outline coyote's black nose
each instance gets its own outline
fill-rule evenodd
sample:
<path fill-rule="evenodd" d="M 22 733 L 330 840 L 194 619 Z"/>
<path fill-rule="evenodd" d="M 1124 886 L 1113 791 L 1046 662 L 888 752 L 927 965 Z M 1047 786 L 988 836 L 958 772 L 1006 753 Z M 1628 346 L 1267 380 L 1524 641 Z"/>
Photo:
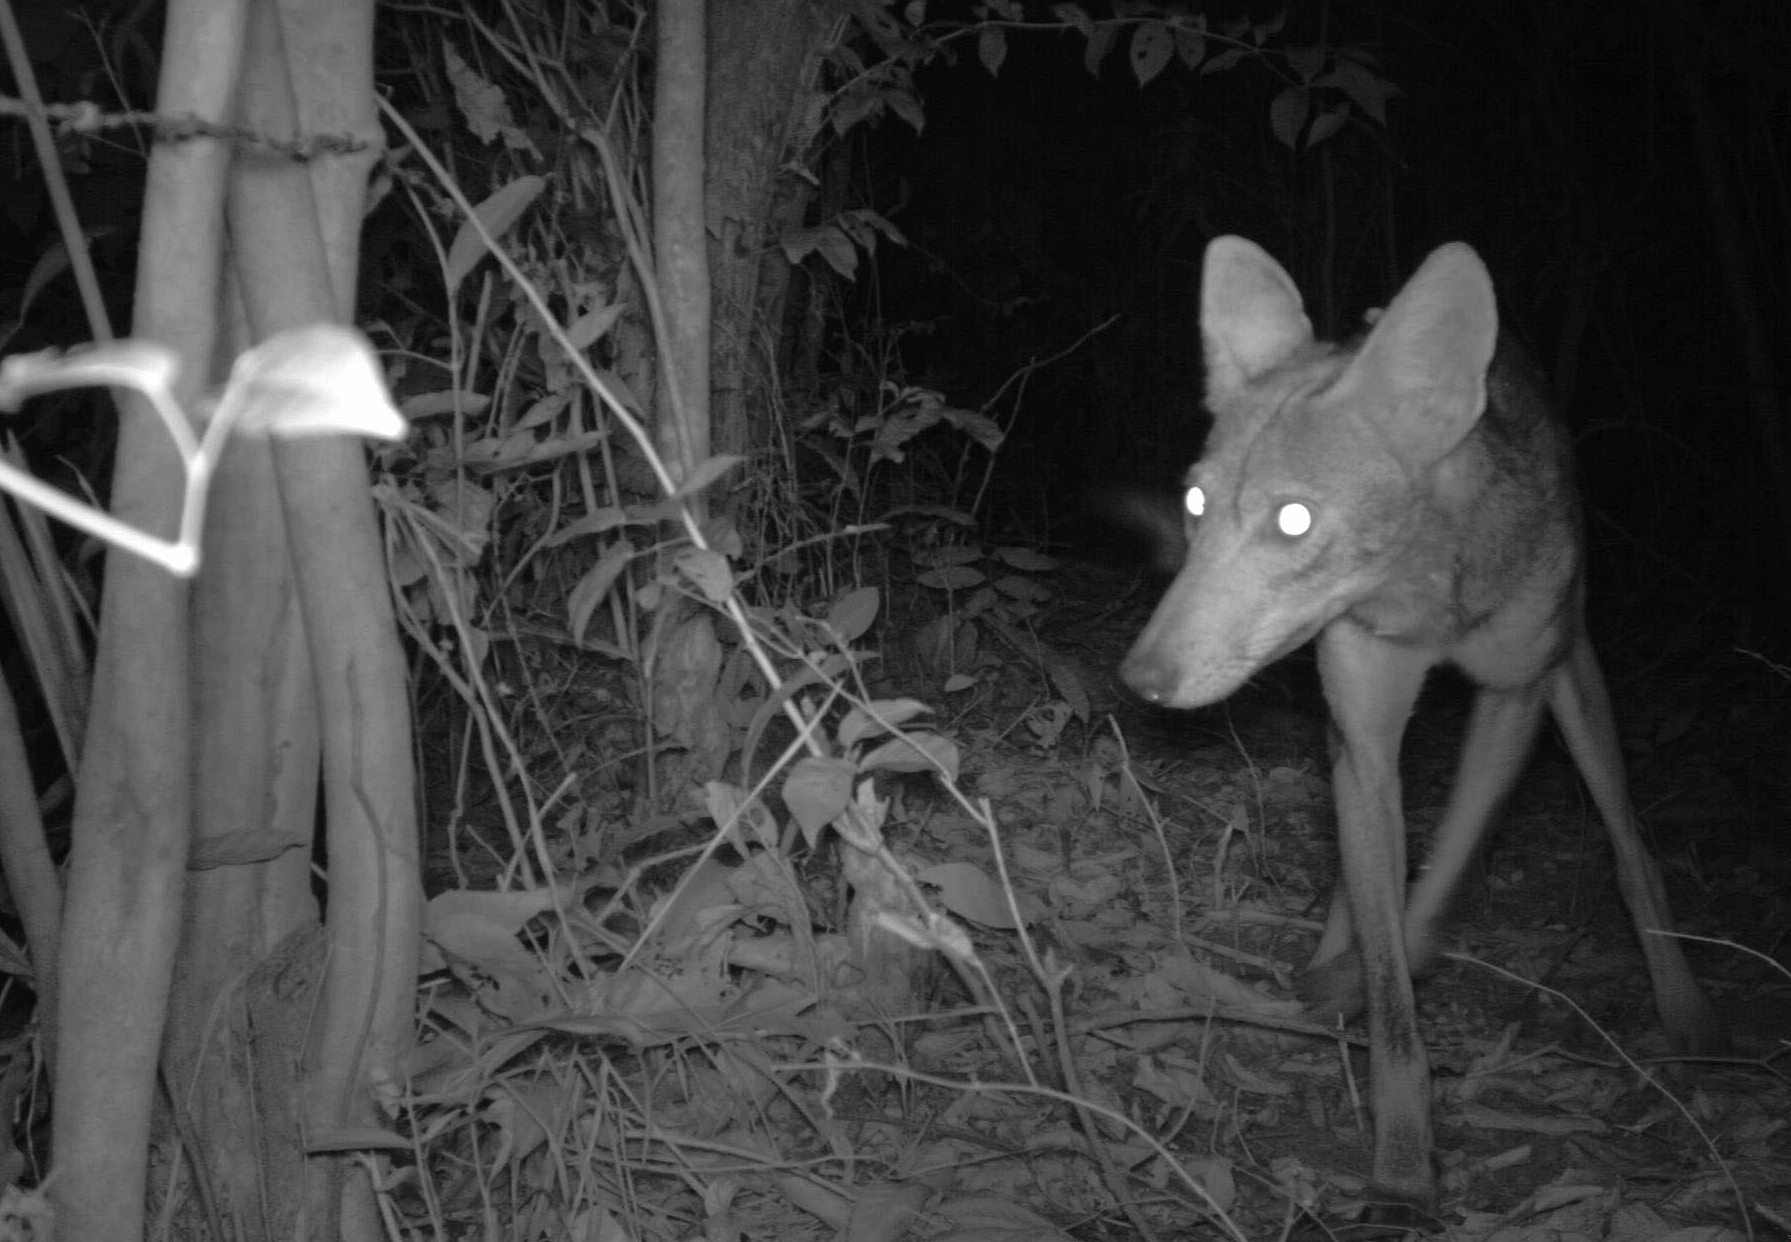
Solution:
<path fill-rule="evenodd" d="M 1122 682 L 1133 694 L 1154 705 L 1161 705 L 1171 696 L 1173 685 L 1173 670 L 1164 662 L 1147 653 L 1133 650 L 1120 665 L 1119 675 Z"/>

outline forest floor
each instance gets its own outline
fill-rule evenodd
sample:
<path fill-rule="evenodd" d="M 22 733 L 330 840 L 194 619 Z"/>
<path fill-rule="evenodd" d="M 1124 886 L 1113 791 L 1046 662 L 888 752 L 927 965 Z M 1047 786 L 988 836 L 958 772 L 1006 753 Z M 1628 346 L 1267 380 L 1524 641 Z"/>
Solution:
<path fill-rule="evenodd" d="M 1087 729 L 1026 749 L 1027 730 L 1003 727 L 1055 679 L 1018 677 L 981 712 L 1003 741 L 965 748 L 972 791 L 994 803 L 1014 887 L 1044 912 L 1033 931 L 1073 972 L 1066 1002 L 1079 1087 L 1161 1137 L 1251 1238 L 1281 1233 L 1292 1202 L 1338 1208 L 1362 1189 L 1370 1143 L 1364 1037 L 1302 1027 L 1290 984 L 1313 950 L 1337 867 L 1322 704 L 1310 656 L 1294 657 L 1218 707 L 1195 713 L 1154 712 L 1114 691 L 1113 672 L 1155 600 L 1154 588 L 1105 569 L 1069 566 L 1037 636 L 1082 673 L 1091 707 Z M 1639 949 L 1618 895 L 1605 836 L 1562 748 L 1548 737 L 1455 900 L 1443 961 L 1419 982 L 1420 1021 L 1433 1062 L 1437 1153 L 1449 1226 L 1457 1236 L 1654 1237 L 1688 1225 L 1783 1233 L 1791 1210 L 1791 1097 L 1782 1060 L 1791 1026 L 1791 982 L 1723 943 L 1688 945 L 1694 967 L 1737 1037 L 1737 1061 L 1691 1065 L 1667 1059 Z M 1783 844 L 1753 841 L 1761 782 L 1782 796 L 1784 775 L 1759 774 L 1785 733 L 1785 693 L 1724 701 L 1707 668 L 1684 671 L 1676 691 L 1666 658 L 1647 682 L 1618 680 L 1614 688 L 1632 754 L 1637 802 L 1652 825 L 1681 930 L 1783 952 L 1760 937 L 1785 928 L 1789 861 Z M 1448 796 L 1468 691 L 1443 674 L 1426 694 L 1407 736 L 1405 802 L 1416 859 Z M 987 839 L 970 820 L 945 812 L 923 823 L 917 851 L 992 865 Z M 1024 975 L 1011 935 L 977 941 L 998 978 Z M 1157 830 L 1113 778 L 1126 765 L 1156 804 Z M 1009 1170 L 1052 1201 L 1051 1172 L 1034 1158 Z M 1136 1144 L 1120 1140 L 1118 1163 L 1165 1189 Z M 1062 1122 L 1014 1116 L 1016 1136 Z"/>
<path fill-rule="evenodd" d="M 507 1201 L 512 1237 L 687 1238 L 698 1221 L 708 1236 L 973 1242 L 1337 1236 L 1362 1200 L 1371 1145 L 1365 1035 L 1308 1022 L 1291 986 L 1313 951 L 1337 868 L 1323 706 L 1309 653 L 1284 660 L 1220 706 L 1189 714 L 1151 711 L 1120 693 L 1113 673 L 1157 596 L 1136 574 L 1070 561 L 1024 607 L 981 617 L 941 662 L 895 640 L 928 618 L 926 592 L 889 600 L 874 693 L 929 704 L 923 726 L 954 743 L 959 798 L 930 773 L 878 774 L 888 846 L 966 933 L 967 964 L 953 972 L 932 952 L 905 1011 L 891 1013 L 852 972 L 837 851 L 797 848 L 787 784 L 773 780 L 750 833 L 710 806 L 650 817 L 619 773 L 639 748 L 625 667 L 554 644 L 520 647 L 514 673 L 557 733 L 528 747 L 531 768 L 582 773 L 580 794 L 533 829 L 571 887 L 505 892 L 498 822 L 431 860 L 429 937 L 449 969 L 431 975 L 415 1068 L 416 1129 L 435 1135 L 425 1167 L 469 1172 L 402 1209 L 452 1237 Z M 1417 983 L 1421 1027 L 1431 1058 L 1442 1225 L 1454 1239 L 1722 1239 L 1791 1236 L 1791 976 L 1772 966 L 1790 921 L 1791 693 L 1783 673 L 1708 630 L 1647 635 L 1632 625 L 1625 649 L 1605 652 L 1635 790 L 1669 889 L 1694 969 L 1737 1038 L 1735 1058 L 1690 1064 L 1668 1058 L 1601 827 L 1557 741 L 1547 736 L 1455 901 L 1439 964 Z M 1407 730 L 1404 799 L 1415 859 L 1448 798 L 1466 688 L 1439 676 Z M 985 801 L 996 832 L 969 813 Z"/>

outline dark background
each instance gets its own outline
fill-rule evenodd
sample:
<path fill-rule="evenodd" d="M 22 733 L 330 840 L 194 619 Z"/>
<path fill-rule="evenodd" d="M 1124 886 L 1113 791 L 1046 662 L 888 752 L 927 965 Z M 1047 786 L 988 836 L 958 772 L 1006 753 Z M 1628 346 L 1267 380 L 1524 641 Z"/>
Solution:
<path fill-rule="evenodd" d="M 876 281 L 865 286 L 884 322 L 905 325 L 900 356 L 913 375 L 963 405 L 980 406 L 1027 360 L 1055 356 L 1111 317 L 1114 321 L 993 408 L 1012 431 L 1001 461 L 995 523 L 1073 548 L 1100 534 L 1087 502 L 1117 483 L 1171 484 L 1196 452 L 1201 432 L 1196 306 L 1201 253 L 1210 236 L 1235 231 L 1258 241 L 1290 270 L 1320 335 L 1348 334 L 1364 309 L 1382 304 L 1434 245 L 1459 238 L 1477 247 L 1494 275 L 1504 321 L 1544 363 L 1578 445 L 1603 593 L 1698 617 L 1716 607 L 1753 640 L 1771 643 L 1787 614 L 1786 463 L 1790 238 L 1791 6 L 1768 3 L 1686 6 L 1597 3 L 1293 4 L 1267 55 L 1208 75 L 1172 65 L 1140 87 L 1120 46 L 1092 77 L 1083 64 L 1086 40 L 1073 30 L 1011 32 L 999 76 L 990 76 L 967 41 L 918 76 L 928 119 L 923 135 L 889 119 L 864 145 L 856 171 L 868 201 L 890 214 L 913 245 L 881 248 Z M 1269 102 L 1285 83 L 1274 48 L 1352 46 L 1368 51 L 1402 93 L 1389 101 L 1384 130 L 1355 110 L 1340 132 L 1294 151 L 1270 133 Z M 1215 31 L 1229 18 L 1275 13 L 1207 7 Z"/>

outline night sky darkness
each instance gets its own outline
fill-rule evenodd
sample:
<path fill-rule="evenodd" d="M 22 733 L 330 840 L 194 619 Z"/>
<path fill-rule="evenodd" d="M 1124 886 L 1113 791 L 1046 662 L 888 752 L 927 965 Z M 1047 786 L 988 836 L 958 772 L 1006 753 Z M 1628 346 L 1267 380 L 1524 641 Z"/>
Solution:
<path fill-rule="evenodd" d="M 1085 40 L 1075 32 L 1014 33 L 998 78 L 979 65 L 973 42 L 918 78 L 928 117 L 922 136 L 891 118 L 864 147 L 855 170 L 867 201 L 891 214 L 915 245 L 881 249 L 875 296 L 885 317 L 929 325 L 905 338 L 904 363 L 959 405 L 980 406 L 1026 360 L 1054 355 L 1112 316 L 1116 321 L 996 409 L 1014 428 L 1003 459 L 996 521 L 1073 544 L 1087 534 L 1085 497 L 1115 482 L 1171 483 L 1196 451 L 1201 433 L 1196 309 L 1201 250 L 1212 235 L 1235 231 L 1258 241 L 1291 271 L 1320 336 L 1348 335 L 1364 309 L 1382 304 L 1435 244 L 1459 238 L 1476 246 L 1492 271 L 1504 321 L 1542 360 L 1577 439 L 1601 574 L 1616 575 L 1618 588 L 1784 616 L 1787 560 L 1767 435 L 1791 436 L 1786 397 L 1791 142 L 1791 7 L 1761 1 L 1709 10 L 1611 3 L 1298 4 L 1269 46 L 1361 46 L 1399 89 L 1382 130 L 1357 118 L 1317 146 L 1292 152 L 1269 133 L 1268 104 L 1283 83 L 1257 63 L 1200 75 L 1174 65 L 1140 88 L 1119 45 L 1095 80 L 1083 67 Z M 1775 385 L 1779 427 L 1762 432 L 1748 386 Z M 1742 313 L 1766 349 L 1767 372 L 1751 371 Z"/>

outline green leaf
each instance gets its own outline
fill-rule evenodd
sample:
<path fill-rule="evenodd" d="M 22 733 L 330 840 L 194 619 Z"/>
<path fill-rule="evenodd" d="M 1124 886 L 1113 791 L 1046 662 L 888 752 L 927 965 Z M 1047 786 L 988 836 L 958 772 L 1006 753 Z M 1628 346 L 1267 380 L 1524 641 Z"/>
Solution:
<path fill-rule="evenodd" d="M 335 1152 L 350 1153 L 367 1150 L 380 1150 L 409 1151 L 414 1149 L 415 1140 L 377 1127 L 331 1127 L 314 1132 L 305 1144 L 306 1154 L 322 1154 Z"/>
<path fill-rule="evenodd" d="M 1245 59 L 1247 53 L 1244 49 L 1233 47 L 1227 49 L 1203 64 L 1200 71 L 1204 75 L 1223 71 L 1231 68 Z"/>
<path fill-rule="evenodd" d="M 573 395 L 569 389 L 556 392 L 552 392 L 532 403 L 529 407 L 515 422 L 512 429 L 516 431 L 527 430 L 553 422 L 570 404 Z"/>
<path fill-rule="evenodd" d="M 725 557 L 715 551 L 690 547 L 680 551 L 673 558 L 674 567 L 694 584 L 711 603 L 722 604 L 732 592 L 733 577 Z"/>
<path fill-rule="evenodd" d="M 1030 603 L 1041 603 L 1053 597 L 1051 589 L 1035 579 L 1017 575 L 1006 575 L 994 581 L 993 585 L 997 591 L 1010 598 Z"/>
<path fill-rule="evenodd" d="M 883 420 L 877 428 L 872 444 L 872 462 L 887 460 L 897 462 L 903 461 L 901 447 L 916 436 L 936 425 L 944 415 L 939 408 L 928 406 L 919 406 L 898 411 Z"/>
<path fill-rule="evenodd" d="M 607 334 L 616 321 L 627 308 L 623 303 L 618 302 L 599 307 L 580 316 L 567 326 L 567 334 L 575 349 L 582 351 L 594 344 Z"/>
<path fill-rule="evenodd" d="M 957 780 L 960 758 L 958 745 L 949 739 L 933 733 L 912 733 L 899 736 L 869 752 L 858 762 L 862 771 L 885 770 L 904 772 L 942 771 L 951 781 Z"/>
<path fill-rule="evenodd" d="M 815 843 L 821 830 L 842 814 L 850 803 L 855 766 L 843 759 L 806 757 L 793 764 L 782 790 L 786 805 L 811 846 Z"/>
<path fill-rule="evenodd" d="M 948 407 L 938 410 L 938 416 L 957 430 L 973 439 L 978 445 L 991 452 L 997 451 L 1006 437 L 994 419 L 982 413 Z"/>
<path fill-rule="evenodd" d="M 876 587 L 865 587 L 851 591 L 831 607 L 825 621 L 831 627 L 841 643 L 849 644 L 857 639 L 868 630 L 880 607 L 880 594 Z"/>
<path fill-rule="evenodd" d="M 986 71 L 992 76 L 997 76 L 1007 54 L 1007 44 L 1005 28 L 997 25 L 987 25 L 982 28 L 978 37 L 978 53 L 979 59 Z"/>
<path fill-rule="evenodd" d="M 1338 103 L 1326 108 L 1314 121 L 1308 133 L 1307 140 L 1308 147 L 1315 146 L 1337 132 L 1347 120 L 1349 113 L 1348 104 Z"/>
<path fill-rule="evenodd" d="M 781 237 L 781 245 L 787 260 L 794 266 L 812 254 L 818 253 L 838 274 L 847 279 L 853 278 L 858 260 L 857 253 L 851 239 L 836 221 L 831 220 L 818 226 L 789 230 Z"/>
<path fill-rule="evenodd" d="M 494 240 L 499 240 L 547 186 L 545 179 L 534 174 L 520 177 L 499 189 L 474 208 L 474 214 Z M 451 246 L 446 267 L 446 286 L 450 297 L 457 289 L 459 284 L 488 252 L 486 243 L 472 222 L 468 221 L 461 226 Z"/>
<path fill-rule="evenodd" d="M 858 252 L 848 235 L 835 223 L 831 222 L 820 230 L 816 248 L 822 256 L 838 275 L 847 280 L 854 279 L 858 260 Z"/>
<path fill-rule="evenodd" d="M 900 727 L 914 717 L 932 711 L 926 704 L 911 698 L 872 701 L 867 708 L 852 707 L 844 716 L 836 732 L 836 738 L 841 746 L 850 747 L 869 737 L 878 736 Z"/>
<path fill-rule="evenodd" d="M 1059 566 L 1057 559 L 1027 547 L 1004 547 L 995 549 L 992 554 L 995 558 L 1012 567 L 1023 571 L 1034 572 L 1047 572 L 1056 570 Z"/>
<path fill-rule="evenodd" d="M 1279 93 L 1271 103 L 1270 108 L 1271 129 L 1277 139 L 1291 150 L 1298 150 L 1301 132 L 1306 124 L 1310 106 L 1308 89 L 1302 87 L 1288 87 Z"/>
<path fill-rule="evenodd" d="M 611 590 L 616 579 L 635 554 L 632 545 L 624 538 L 611 545 L 603 553 L 596 564 L 584 574 L 567 596 L 568 628 L 575 642 L 582 644 L 591 615 Z"/>
<path fill-rule="evenodd" d="M 490 396 L 464 390 L 445 389 L 416 394 L 406 398 L 398 407 L 409 421 L 442 414 L 460 414 L 476 416 L 484 413 L 491 403 Z"/>
<path fill-rule="evenodd" d="M 1167 27 L 1161 22 L 1147 21 L 1138 26 L 1134 32 L 1130 48 L 1130 64 L 1140 86 L 1149 84 L 1165 67 L 1174 51 L 1174 40 Z"/>
<path fill-rule="evenodd" d="M 614 506 L 605 506 L 567 524 L 554 532 L 541 542 L 543 548 L 554 547 L 586 535 L 602 533 L 622 525 L 628 520 L 623 510 Z"/>
<path fill-rule="evenodd" d="M 695 495 L 714 482 L 722 475 L 745 459 L 739 455 L 717 454 L 698 464 L 680 485 L 673 498 L 685 498 Z"/>
<path fill-rule="evenodd" d="M 986 581 L 985 575 L 978 570 L 965 566 L 953 566 L 925 572 L 916 577 L 917 584 L 936 589 L 955 590 L 966 589 L 977 586 Z"/>
<path fill-rule="evenodd" d="M 910 89 L 904 88 L 891 88 L 885 96 L 889 109 L 910 125 L 918 136 L 924 131 L 925 121 L 924 109 L 916 95 Z"/>
<path fill-rule="evenodd" d="M 1314 85 L 1331 87 L 1342 91 L 1360 109 L 1378 124 L 1386 125 L 1386 101 L 1402 92 L 1399 88 L 1358 61 L 1340 54 L 1334 69 L 1315 81 Z"/>
<path fill-rule="evenodd" d="M 885 523 L 893 525 L 896 518 L 907 517 L 917 517 L 943 520 L 959 526 L 968 528 L 976 525 L 976 521 L 971 515 L 960 510 L 942 506 L 922 505 L 895 506 L 885 512 Z"/>
<path fill-rule="evenodd" d="M 1096 25 L 1090 34 L 1084 52 L 1084 67 L 1091 77 L 1099 79 L 1102 63 L 1115 44 L 1117 37 L 1117 26 L 1112 23 L 1104 22 Z"/>
<path fill-rule="evenodd" d="M 1086 38 L 1091 36 L 1094 28 L 1090 17 L 1080 4 L 1070 3 L 1053 3 L 1049 9 L 1056 20 L 1071 25 Z"/>
<path fill-rule="evenodd" d="M 1198 67 L 1206 56 L 1206 41 L 1204 31 L 1204 18 L 1200 28 L 1178 25 L 1173 28 L 1174 41 L 1176 55 L 1186 69 L 1193 69 Z"/>
<path fill-rule="evenodd" d="M 1012 909 L 1000 884 L 987 872 L 971 863 L 959 861 L 934 865 L 917 872 L 914 879 L 939 889 L 940 902 L 953 914 L 990 928 L 1012 929 L 1015 925 Z M 1038 900 L 1022 897 L 1019 902 L 1023 914 L 1030 921 L 1041 913 Z"/>
<path fill-rule="evenodd" d="M 749 799 L 745 791 L 735 785 L 712 780 L 705 785 L 705 806 L 718 828 L 729 827 L 737 834 L 740 824 L 745 824 L 756 842 L 767 849 L 776 849 L 780 835 L 774 818 L 766 807 L 756 798 Z M 737 840 L 737 846 L 743 843 Z"/>
<path fill-rule="evenodd" d="M 490 925 L 505 935 L 515 935 L 529 920 L 554 908 L 554 892 L 546 886 L 532 889 L 516 889 L 503 892 L 464 890 L 446 890 L 428 901 L 424 910 L 423 935 L 439 940 L 467 921 Z"/>

